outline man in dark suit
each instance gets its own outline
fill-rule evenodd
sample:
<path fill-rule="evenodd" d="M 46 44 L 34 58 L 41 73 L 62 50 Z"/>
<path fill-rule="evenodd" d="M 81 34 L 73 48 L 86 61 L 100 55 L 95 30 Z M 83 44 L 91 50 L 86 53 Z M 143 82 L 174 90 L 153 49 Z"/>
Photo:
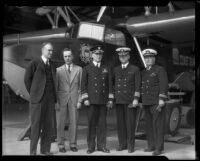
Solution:
<path fill-rule="evenodd" d="M 108 107 L 111 107 L 112 105 L 113 94 L 111 93 L 112 89 L 112 81 L 110 69 L 106 66 L 101 63 L 101 62 L 103 55 L 103 48 L 100 46 L 96 46 L 92 48 L 91 49 L 93 61 L 83 69 L 83 71 L 81 85 L 82 100 L 85 106 L 88 106 L 88 129 L 87 140 L 88 148 L 87 153 L 89 154 L 94 152 L 96 144 L 95 141 L 97 135 L 97 150 L 107 153 L 111 152 L 106 148 L 106 121 L 107 109 L 106 105 L 108 102 Z"/>
<path fill-rule="evenodd" d="M 167 74 L 164 68 L 155 64 L 155 56 L 157 55 L 157 51 L 153 49 L 146 49 L 142 51 L 142 52 L 145 62 L 147 66 L 141 73 L 142 77 L 141 98 L 143 107 L 145 112 L 146 126 L 147 139 L 148 147 L 144 150 L 147 152 L 154 151 L 152 155 L 160 155 L 162 151 L 163 149 L 164 151 L 164 136 L 165 114 L 165 101 L 167 98 L 168 83 L 168 79 Z"/>
<path fill-rule="evenodd" d="M 121 47 L 116 49 L 117 52 L 119 56 L 119 59 L 121 63 L 121 65 L 114 68 L 114 77 L 115 99 L 116 106 L 117 122 L 117 128 L 118 134 L 119 146 L 116 151 L 121 151 L 127 149 L 128 147 L 128 152 L 130 153 L 134 152 L 135 140 L 134 136 L 135 138 L 136 116 L 137 111 L 136 107 L 138 106 L 138 100 L 140 96 L 140 87 L 141 79 L 140 75 L 139 68 L 129 63 L 130 55 L 129 56 L 130 48 L 126 47 Z"/>
<path fill-rule="evenodd" d="M 50 59 L 52 56 L 53 51 L 53 47 L 51 43 L 47 42 L 42 44 L 42 54 L 40 58 L 32 60 L 28 66 L 26 70 L 24 80 L 27 90 L 30 95 L 30 109 L 31 125 L 30 148 L 30 155 L 36 155 L 37 149 L 37 145 L 39 137 L 41 134 L 40 149 L 41 154 L 51 155 L 50 151 L 53 119 L 55 115 L 54 111 L 56 99 L 56 90 L 55 86 L 56 80 L 55 75 L 56 77 L 56 69 L 53 63 Z"/>

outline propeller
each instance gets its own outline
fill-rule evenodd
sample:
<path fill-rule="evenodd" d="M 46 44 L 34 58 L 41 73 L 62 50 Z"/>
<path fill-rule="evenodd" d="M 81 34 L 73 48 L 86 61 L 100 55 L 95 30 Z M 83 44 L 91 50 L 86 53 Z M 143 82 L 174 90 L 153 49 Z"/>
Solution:
<path fill-rule="evenodd" d="M 100 10 L 97 18 L 97 21 L 98 23 L 101 18 L 106 8 L 106 6 L 102 6 Z"/>

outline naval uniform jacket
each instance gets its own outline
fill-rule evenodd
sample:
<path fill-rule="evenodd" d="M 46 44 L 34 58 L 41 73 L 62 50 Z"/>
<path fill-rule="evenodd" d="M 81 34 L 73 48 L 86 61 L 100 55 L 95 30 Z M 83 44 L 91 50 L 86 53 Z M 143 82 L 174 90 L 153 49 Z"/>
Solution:
<path fill-rule="evenodd" d="M 142 104 L 145 105 L 154 105 L 158 104 L 159 100 L 160 99 L 165 100 L 167 99 L 168 83 L 167 73 L 163 67 L 157 65 L 153 65 L 149 70 L 144 69 L 141 74 L 142 76 L 142 83 L 141 92 Z"/>
<path fill-rule="evenodd" d="M 99 68 L 95 66 L 94 65 L 92 61 L 91 63 L 83 68 L 83 72 L 82 76 L 81 87 L 82 101 L 89 100 L 90 102 L 90 104 L 97 104 L 101 105 L 102 104 L 106 104 L 108 101 L 113 99 L 112 88 L 112 78 L 111 71 L 105 64 L 104 66 L 101 62 L 101 66 Z"/>
<path fill-rule="evenodd" d="M 130 104 L 135 99 L 139 99 L 140 95 L 141 79 L 139 68 L 129 63 L 125 69 L 124 68 L 123 70 L 121 65 L 114 68 L 114 80 L 115 96 L 115 100 L 116 104 Z"/>

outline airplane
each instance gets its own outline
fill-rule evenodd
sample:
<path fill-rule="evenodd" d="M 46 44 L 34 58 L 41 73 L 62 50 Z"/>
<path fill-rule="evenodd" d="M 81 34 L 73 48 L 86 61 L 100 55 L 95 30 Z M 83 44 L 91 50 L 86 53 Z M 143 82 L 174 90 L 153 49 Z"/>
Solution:
<path fill-rule="evenodd" d="M 118 58 L 115 52 L 116 47 L 123 46 L 127 46 L 132 49 L 130 62 L 137 65 L 142 69 L 146 67 L 141 51 L 141 50 L 149 45 L 149 44 L 159 51 L 158 61 L 165 67 L 169 76 L 169 80 L 173 83 L 174 74 L 175 70 L 180 72 L 194 66 L 195 58 L 189 54 L 191 45 L 194 45 L 195 21 L 195 9 L 173 10 L 172 6 L 170 7 L 168 12 L 160 13 L 151 13 L 151 7 L 144 6 L 144 15 L 132 17 L 127 17 L 123 19 L 114 19 L 107 22 L 101 21 L 104 12 L 106 12 L 106 6 L 102 6 L 96 21 L 81 21 L 69 7 L 58 6 L 54 7 L 50 6 L 42 6 L 35 11 L 41 15 L 46 15 L 52 26 L 52 29 L 17 34 L 5 35 L 3 38 L 3 77 L 9 86 L 16 94 L 21 96 L 25 100 L 29 101 L 29 95 L 25 87 L 24 80 L 23 82 L 26 67 L 33 58 L 40 57 L 41 55 L 40 45 L 45 41 L 50 41 L 53 45 L 55 50 L 52 59 L 56 63 L 57 67 L 61 66 L 64 62 L 61 52 L 65 47 L 70 47 L 75 55 L 74 59 L 74 63 L 84 67 L 91 59 L 89 49 L 96 44 L 103 44 L 105 48 L 105 53 L 102 61 L 112 67 L 113 67 L 119 64 Z M 166 132 L 175 135 L 180 127 L 182 107 L 181 106 L 181 99 L 174 99 L 177 95 L 179 98 L 186 93 L 179 91 L 177 92 L 169 92 L 169 99 L 167 103 Z M 59 17 L 62 17 L 66 23 L 66 27 L 58 27 Z M 71 12 L 78 21 L 75 25 L 71 20 L 68 12 Z M 193 115 L 187 116 L 190 110 L 183 110 L 186 111 L 185 118 L 187 120 L 193 118 Z M 53 20 L 50 13 L 56 10 L 55 15 Z M 142 120 L 142 115 L 139 119 Z M 173 41 L 169 41 L 173 38 Z"/>

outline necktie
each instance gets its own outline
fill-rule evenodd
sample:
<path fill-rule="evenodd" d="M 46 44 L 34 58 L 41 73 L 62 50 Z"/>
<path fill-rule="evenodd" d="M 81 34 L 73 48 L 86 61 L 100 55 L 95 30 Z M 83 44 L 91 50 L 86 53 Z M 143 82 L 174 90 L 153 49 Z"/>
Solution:
<path fill-rule="evenodd" d="M 68 72 L 70 73 L 71 72 L 70 67 L 70 65 L 68 65 Z"/>

